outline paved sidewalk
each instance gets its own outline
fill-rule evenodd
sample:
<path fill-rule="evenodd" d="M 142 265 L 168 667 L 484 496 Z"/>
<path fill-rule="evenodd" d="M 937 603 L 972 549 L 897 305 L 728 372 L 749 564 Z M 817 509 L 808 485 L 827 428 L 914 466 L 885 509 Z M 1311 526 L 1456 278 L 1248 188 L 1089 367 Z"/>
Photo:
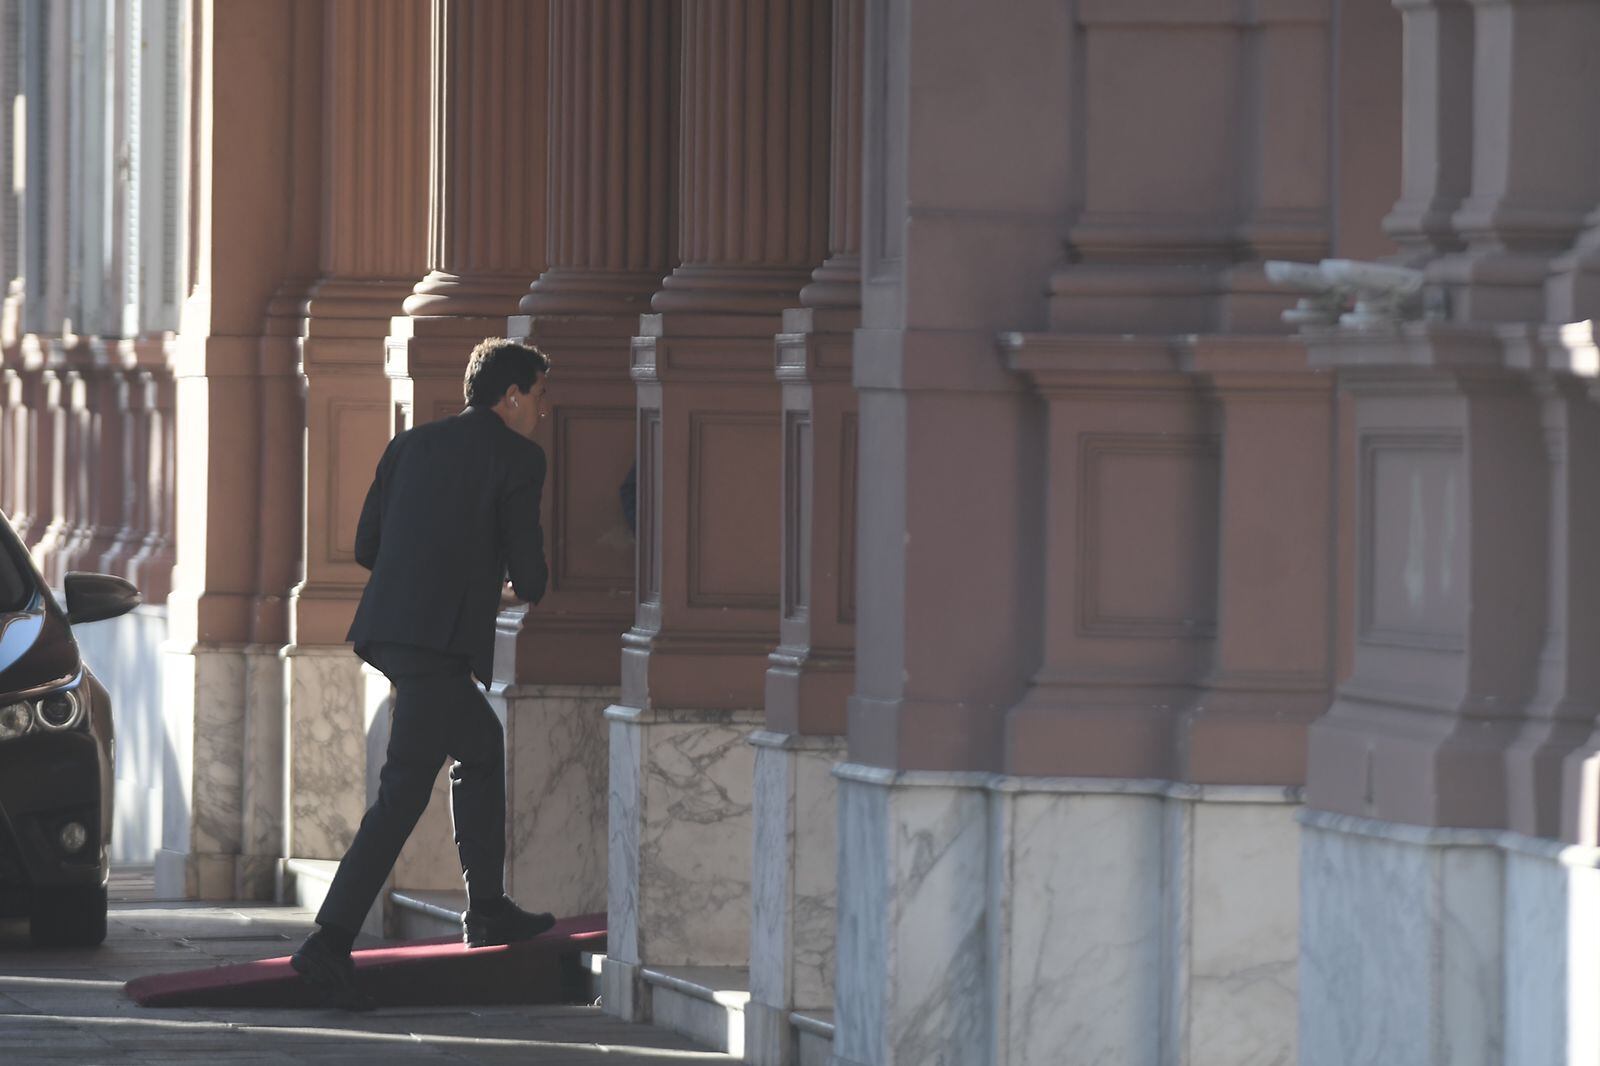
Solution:
<path fill-rule="evenodd" d="M 669 1066 L 687 1063 L 733 1063 L 729 1056 L 699 1051 L 676 1034 L 613 1020 L 593 1007 L 390 1008 L 360 1015 L 331 1010 L 156 1009 L 139 1007 L 121 992 L 124 981 L 142 975 L 288 954 L 312 928 L 312 913 L 303 909 L 262 904 L 205 904 L 151 900 L 147 871 L 114 874 L 110 928 L 106 944 L 95 950 L 34 950 L 28 943 L 26 922 L 0 921 L 0 1063 L 11 1066 L 50 1062 L 89 1066 L 155 1063 L 289 1064 L 532 1063 L 548 1066 Z"/>

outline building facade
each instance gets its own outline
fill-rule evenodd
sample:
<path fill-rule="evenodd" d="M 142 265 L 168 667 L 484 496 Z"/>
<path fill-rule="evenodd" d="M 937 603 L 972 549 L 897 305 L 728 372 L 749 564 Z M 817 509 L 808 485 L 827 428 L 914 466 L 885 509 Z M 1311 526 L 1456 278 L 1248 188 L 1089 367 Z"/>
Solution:
<path fill-rule="evenodd" d="M 543 605 L 502 611 L 492 700 L 508 731 L 509 890 L 541 908 L 608 912 L 604 1009 L 681 1029 L 758 1064 L 859 1066 L 1525 1064 L 1600 1061 L 1600 673 L 1600 577 L 1584 549 L 1597 520 L 1600 172 L 1585 59 L 1600 41 L 1600 8 L 1582 0 L 137 0 L 2 0 L 0 26 L 0 267 L 10 282 L 0 326 L 0 503 L 49 574 L 104 569 L 138 581 L 149 607 L 83 639 L 119 697 L 119 856 L 154 863 L 164 895 L 315 898 L 372 796 L 387 734 L 388 685 L 342 642 L 364 580 L 351 546 L 366 481 L 392 434 L 459 409 L 465 352 L 483 335 L 529 338 L 554 357 L 545 518 L 553 581 Z M 442 785 L 370 922 L 402 930 L 459 883 Z M 618 494 L 637 464 L 636 529 Z M 1285 274 L 1273 261 L 1357 263 Z"/>

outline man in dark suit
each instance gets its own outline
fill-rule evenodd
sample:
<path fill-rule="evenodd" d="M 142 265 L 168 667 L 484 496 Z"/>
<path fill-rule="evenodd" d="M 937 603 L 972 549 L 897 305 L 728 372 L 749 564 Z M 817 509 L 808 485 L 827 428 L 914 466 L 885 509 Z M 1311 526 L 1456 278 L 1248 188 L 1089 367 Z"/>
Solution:
<path fill-rule="evenodd" d="M 356 992 L 350 952 L 354 938 L 424 808 L 441 765 L 451 757 L 451 800 L 456 842 L 468 892 L 468 908 L 461 920 L 469 948 L 529 939 L 553 926 L 552 915 L 524 912 L 504 895 L 505 821 L 504 735 L 500 723 L 474 679 L 491 682 L 496 618 L 507 576 L 518 599 L 537 604 L 548 582 L 538 510 L 547 460 L 532 438 L 545 414 L 548 361 L 539 350 L 491 338 L 472 351 L 463 383 L 467 407 L 462 413 L 400 433 L 387 446 L 362 509 L 355 541 L 355 559 L 372 572 L 348 635 L 358 655 L 385 673 L 395 686 L 392 727 L 377 800 L 367 812 L 317 915 L 318 928 L 292 958 L 292 965 L 329 1003 L 358 1009 L 367 1005 Z"/>

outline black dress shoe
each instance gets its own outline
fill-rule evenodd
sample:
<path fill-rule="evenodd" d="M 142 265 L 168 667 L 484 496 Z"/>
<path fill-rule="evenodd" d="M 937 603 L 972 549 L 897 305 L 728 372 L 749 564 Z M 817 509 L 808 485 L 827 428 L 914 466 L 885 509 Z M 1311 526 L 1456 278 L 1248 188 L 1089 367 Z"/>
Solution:
<path fill-rule="evenodd" d="M 533 939 L 553 927 L 555 919 L 551 913 L 531 913 L 523 910 L 507 897 L 503 897 L 500 908 L 488 914 L 468 910 L 462 914 L 463 940 L 469 948 L 506 944 Z"/>
<path fill-rule="evenodd" d="M 298 973 L 323 1005 L 351 1011 L 368 1011 L 377 1006 L 371 997 L 359 990 L 356 985 L 353 961 L 349 955 L 336 952 L 317 933 L 313 933 L 290 959 L 291 967 Z"/>

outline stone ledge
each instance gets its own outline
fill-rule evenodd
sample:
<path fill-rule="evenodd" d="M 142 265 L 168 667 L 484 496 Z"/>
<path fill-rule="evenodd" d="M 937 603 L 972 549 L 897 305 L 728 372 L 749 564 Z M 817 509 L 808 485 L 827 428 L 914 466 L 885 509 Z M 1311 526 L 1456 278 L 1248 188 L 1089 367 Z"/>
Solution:
<path fill-rule="evenodd" d="M 392 922 L 396 936 L 403 939 L 423 939 L 436 937 L 461 935 L 461 893 L 456 891 L 405 889 L 390 890 L 389 897 L 392 907 Z"/>
<path fill-rule="evenodd" d="M 654 967 L 646 965 L 642 971 L 642 981 L 649 991 L 652 1023 L 679 1033 L 710 1049 L 743 1058 L 745 1043 L 744 1009 L 750 998 L 748 969 L 741 967 L 708 967 L 704 966 Z"/>
<path fill-rule="evenodd" d="M 797 1066 L 829 1066 L 832 1060 L 834 1030 L 833 1011 L 795 1011 L 790 1014 L 790 1022 L 796 1036 Z"/>

